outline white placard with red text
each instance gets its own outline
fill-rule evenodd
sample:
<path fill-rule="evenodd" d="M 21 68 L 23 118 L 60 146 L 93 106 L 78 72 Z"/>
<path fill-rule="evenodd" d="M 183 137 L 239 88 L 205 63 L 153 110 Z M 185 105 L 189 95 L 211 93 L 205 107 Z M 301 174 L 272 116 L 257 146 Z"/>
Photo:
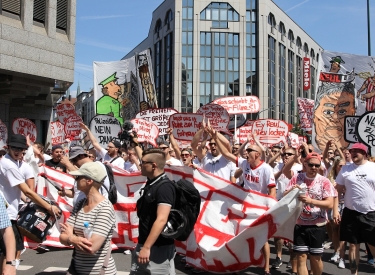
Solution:
<path fill-rule="evenodd" d="M 311 134 L 313 121 L 314 111 L 314 100 L 313 100 L 306 98 L 302 98 L 298 97 L 297 100 L 299 117 L 300 119 L 300 127 L 305 131 Z"/>
<path fill-rule="evenodd" d="M 217 131 L 223 132 L 231 134 L 228 129 L 229 119 L 229 115 L 225 108 L 224 107 L 217 104 L 206 104 L 198 109 L 196 113 L 204 115 L 206 119 L 210 121 L 210 123 L 211 127 Z"/>
<path fill-rule="evenodd" d="M 294 133 L 290 132 L 289 132 L 287 137 L 287 141 L 289 146 L 296 149 L 300 147 L 301 143 L 298 135 Z"/>
<path fill-rule="evenodd" d="M 77 115 L 73 115 L 67 119 L 65 124 L 64 125 L 64 130 L 66 137 L 67 138 L 71 140 L 79 140 L 80 138 L 79 136 L 81 132 L 81 128 L 80 123 L 82 122 L 82 118 L 81 117 Z"/>
<path fill-rule="evenodd" d="M 8 131 L 6 126 L 0 119 L 0 149 L 3 149 L 4 146 L 6 146 L 6 144 L 8 136 Z"/>
<path fill-rule="evenodd" d="M 258 136 L 259 140 L 262 144 L 276 144 L 281 142 L 285 142 L 286 137 L 289 131 L 287 123 L 281 120 L 265 119 L 262 119 L 255 121 L 253 125 L 253 133 L 254 133 Z"/>
<path fill-rule="evenodd" d="M 254 113 L 259 112 L 260 108 L 260 102 L 258 97 L 254 96 L 235 96 L 231 97 L 223 97 L 216 99 L 211 103 L 214 103 L 223 106 L 227 111 L 230 115 L 233 114 L 241 114 Z"/>
<path fill-rule="evenodd" d="M 51 138 L 51 142 L 52 146 L 60 144 L 63 144 L 65 141 L 65 135 L 64 126 L 60 121 L 50 122 Z"/>
<path fill-rule="evenodd" d="M 169 127 L 174 129 L 173 130 L 173 135 L 176 139 L 180 140 L 191 141 L 193 138 L 196 132 L 200 129 L 202 121 L 203 121 L 203 115 L 199 114 L 189 113 L 176 113 L 178 114 L 173 114 L 170 118 L 169 123 Z"/>
<path fill-rule="evenodd" d="M 58 104 L 56 107 L 56 113 L 59 121 L 63 124 L 65 124 L 68 118 L 72 116 L 77 116 L 75 109 L 73 105 L 68 103 L 64 103 L 66 104 Z"/>
<path fill-rule="evenodd" d="M 138 139 L 136 139 L 140 142 L 147 142 L 153 145 L 153 146 L 157 146 L 156 139 L 159 135 L 159 130 L 157 126 L 153 123 L 144 119 L 141 119 L 137 118 L 130 121 L 132 122 L 134 126 L 133 130 L 137 132 Z"/>
<path fill-rule="evenodd" d="M 142 111 L 138 113 L 137 114 L 135 118 L 138 118 L 146 120 L 151 122 L 155 124 L 159 129 L 159 135 L 165 135 L 166 131 L 169 127 L 168 123 L 170 116 L 176 113 L 178 113 L 178 111 L 173 108 L 156 108 L 154 109 L 149 109 Z"/>
<path fill-rule="evenodd" d="M 16 118 L 18 119 L 14 119 L 12 125 L 12 130 L 14 134 L 20 134 L 25 136 L 29 136 L 30 140 L 33 142 L 35 142 L 37 137 L 37 129 L 35 124 L 30 120 L 26 118 Z"/>

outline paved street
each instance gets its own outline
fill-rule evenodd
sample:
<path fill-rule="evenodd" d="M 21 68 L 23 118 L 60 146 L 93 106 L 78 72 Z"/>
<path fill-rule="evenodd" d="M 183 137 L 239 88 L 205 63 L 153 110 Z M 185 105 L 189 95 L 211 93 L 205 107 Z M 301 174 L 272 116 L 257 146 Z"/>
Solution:
<path fill-rule="evenodd" d="M 20 275 L 61 275 L 65 274 L 70 262 L 72 251 L 64 249 L 53 249 L 49 252 L 41 254 L 33 250 L 27 249 L 25 253 L 22 256 L 22 262 L 17 274 Z M 113 255 L 115 260 L 118 271 L 118 275 L 129 275 L 131 256 L 123 254 L 123 250 L 119 250 L 117 251 L 113 251 Z M 325 251 L 323 258 L 324 262 L 324 274 L 338 274 L 342 275 L 351 274 L 348 269 L 343 270 L 337 268 L 337 266 L 326 261 L 331 257 L 332 250 L 330 249 Z M 364 252 L 364 245 L 361 248 L 361 260 L 359 268 L 359 275 L 370 274 L 375 274 L 375 268 L 366 263 L 366 256 Z M 286 264 L 290 257 L 283 256 L 284 265 L 277 270 L 271 270 L 272 275 L 283 275 L 290 274 L 290 270 L 286 268 Z M 175 258 L 177 270 L 176 271 L 177 274 L 194 274 L 190 271 L 184 269 L 184 265 L 180 264 L 180 255 Z M 240 273 L 241 274 L 263 274 L 262 269 L 257 267 L 252 267 Z M 275 257 L 273 247 L 271 243 L 271 264 Z M 205 274 L 213 274 L 208 272 Z"/>

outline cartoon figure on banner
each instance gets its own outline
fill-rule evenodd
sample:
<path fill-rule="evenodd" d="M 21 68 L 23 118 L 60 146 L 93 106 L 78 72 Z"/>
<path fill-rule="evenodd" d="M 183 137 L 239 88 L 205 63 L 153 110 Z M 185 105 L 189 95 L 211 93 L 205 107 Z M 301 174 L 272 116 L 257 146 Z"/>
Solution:
<path fill-rule="evenodd" d="M 123 119 L 120 115 L 121 104 L 118 99 L 121 95 L 123 91 L 122 86 L 117 83 L 116 71 L 115 73 L 103 80 L 99 85 L 102 85 L 102 91 L 103 95 L 96 103 L 96 114 L 109 115 L 113 116 L 123 125 Z"/>
<path fill-rule="evenodd" d="M 323 151 L 327 142 L 331 140 L 339 141 L 343 148 L 348 147 L 349 143 L 344 140 L 344 132 L 345 116 L 350 116 L 355 115 L 355 93 L 354 86 L 351 82 L 339 83 L 326 82 L 318 88 L 314 109 L 314 119 L 313 121 L 316 135 L 315 137 L 315 141 L 319 149 Z"/>
<path fill-rule="evenodd" d="M 340 57 L 342 56 L 334 56 L 336 57 L 332 57 L 330 61 L 331 64 L 329 72 L 334 73 L 339 73 L 339 72 L 341 68 L 341 64 L 345 64 L 344 60 Z M 327 67 L 329 66 L 324 66 Z"/>
<path fill-rule="evenodd" d="M 357 92 L 357 97 L 361 99 L 366 101 L 366 111 L 371 111 L 375 110 L 375 71 L 372 77 L 371 73 L 367 72 L 365 73 L 359 74 L 360 77 L 366 79 L 363 83 L 361 87 Z M 365 93 L 361 92 L 365 91 Z"/>

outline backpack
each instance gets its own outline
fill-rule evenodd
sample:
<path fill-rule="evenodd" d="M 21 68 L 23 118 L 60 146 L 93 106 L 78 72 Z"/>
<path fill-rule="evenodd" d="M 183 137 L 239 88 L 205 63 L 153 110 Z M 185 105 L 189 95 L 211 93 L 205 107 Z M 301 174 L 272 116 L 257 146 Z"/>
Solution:
<path fill-rule="evenodd" d="M 103 163 L 106 169 L 107 174 L 110 185 L 108 190 L 106 186 L 103 183 L 103 186 L 106 190 L 108 193 L 108 197 L 109 201 L 113 204 L 117 203 L 117 189 L 115 183 L 112 169 L 110 165 L 106 164 Z M 116 158 L 109 162 L 112 163 Z"/>
<path fill-rule="evenodd" d="M 171 211 L 166 226 L 161 234 L 164 238 L 171 238 L 180 241 L 186 241 L 189 236 L 193 230 L 195 224 L 200 212 L 200 208 L 201 200 L 199 192 L 195 187 L 193 183 L 185 179 L 181 179 L 176 182 L 174 180 L 176 190 L 176 194 L 175 207 Z M 154 185 L 149 189 L 153 188 L 153 196 L 152 200 L 156 200 L 154 197 L 162 183 L 166 181 L 170 181 L 167 177 Z M 142 196 L 137 203 L 137 210 L 142 207 Z"/>

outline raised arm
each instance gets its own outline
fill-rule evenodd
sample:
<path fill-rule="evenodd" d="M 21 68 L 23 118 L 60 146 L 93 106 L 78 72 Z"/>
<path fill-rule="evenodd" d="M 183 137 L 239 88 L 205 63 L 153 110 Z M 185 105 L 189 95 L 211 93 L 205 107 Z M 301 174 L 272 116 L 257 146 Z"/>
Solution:
<path fill-rule="evenodd" d="M 211 137 L 216 141 L 216 145 L 221 153 L 227 160 L 232 161 L 235 165 L 237 161 L 237 157 L 230 152 L 226 146 L 222 141 L 224 137 L 220 137 L 221 134 L 210 127 L 207 127 L 207 130 Z"/>
<path fill-rule="evenodd" d="M 178 145 L 176 140 L 173 135 L 173 130 L 172 128 L 168 128 L 167 131 L 167 133 L 169 137 L 169 141 L 171 145 L 173 150 L 174 150 L 176 157 L 176 159 L 180 160 L 181 158 L 181 151 Z"/>
<path fill-rule="evenodd" d="M 328 151 L 332 145 L 334 141 L 333 140 L 329 140 L 326 144 L 325 148 L 323 152 L 323 162 L 327 170 L 328 169 L 329 169 L 331 165 L 329 161 L 328 155 Z"/>
<path fill-rule="evenodd" d="M 96 151 L 99 152 L 100 152 L 102 148 L 99 143 L 95 137 L 91 132 L 88 126 L 87 127 L 84 123 L 80 122 L 81 129 L 85 130 L 87 134 L 87 135 Z"/>
<path fill-rule="evenodd" d="M 203 132 L 204 132 L 204 128 L 202 128 L 198 130 L 194 136 L 192 142 L 191 141 L 191 146 L 195 155 L 197 156 L 199 160 L 202 160 L 206 153 L 202 147 L 198 145 L 199 143 L 200 138 Z"/>

